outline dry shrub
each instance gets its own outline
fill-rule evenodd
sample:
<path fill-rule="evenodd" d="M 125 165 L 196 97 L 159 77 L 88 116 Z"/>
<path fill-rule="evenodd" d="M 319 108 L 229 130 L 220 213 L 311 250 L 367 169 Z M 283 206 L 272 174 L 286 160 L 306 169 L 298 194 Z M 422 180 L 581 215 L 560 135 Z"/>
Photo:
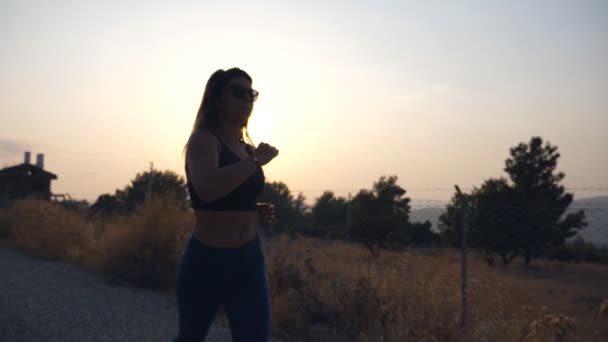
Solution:
<path fill-rule="evenodd" d="M 570 317 L 562 315 L 549 314 L 539 319 L 532 321 L 523 340 L 525 342 L 559 341 L 569 340 L 573 338 L 576 330 L 576 324 L 574 319 Z"/>
<path fill-rule="evenodd" d="M 598 340 L 608 341 L 608 299 L 605 299 L 601 304 L 598 313 L 595 324 L 597 328 L 597 334 Z"/>
<path fill-rule="evenodd" d="M 104 222 L 103 234 L 95 247 L 103 259 L 100 263 L 101 270 L 105 273 L 122 279 L 133 285 L 142 287 L 166 289 L 170 288 L 174 285 L 175 273 L 183 245 L 183 232 L 191 228 L 193 224 L 193 218 L 191 214 L 180 207 L 178 203 L 170 198 L 156 197 L 137 209 L 135 213 L 127 217 L 115 217 Z"/>
<path fill-rule="evenodd" d="M 86 251 L 93 240 L 93 231 L 87 223 L 85 213 L 79 211 L 67 210 L 55 203 L 36 199 L 23 199 L 15 202 L 8 212 L 10 224 L 10 230 L 17 246 L 36 256 L 48 258 L 59 258 L 71 261 L 78 262 Z"/>
<path fill-rule="evenodd" d="M 327 241 L 304 238 L 293 240 L 283 236 L 265 241 L 268 268 L 274 332 L 279 335 L 290 334 L 290 339 L 299 336 L 308 340 L 329 341 L 393 341 L 416 340 L 457 340 L 458 296 L 451 272 L 439 272 L 438 261 L 428 256 L 423 257 L 408 253 L 384 252 L 377 257 L 371 256 L 368 250 L 361 246 L 337 241 Z"/>
<path fill-rule="evenodd" d="M 605 292 L 600 285 L 590 281 L 580 274 L 584 270 L 595 272 L 597 277 L 602 278 L 602 268 L 589 265 L 566 265 L 550 262 L 538 261 L 534 268 L 515 264 L 507 268 L 501 267 L 497 268 L 483 267 L 482 259 L 472 259 L 470 263 L 470 273 L 480 282 L 471 284 L 470 291 L 471 296 L 473 341 L 588 341 L 603 340 L 607 337 L 594 319 L 597 311 L 598 298 L 596 292 Z"/>
<path fill-rule="evenodd" d="M 158 196 L 146 203 L 130 216 L 98 217 L 88 218 L 85 211 L 68 210 L 53 202 L 34 199 L 18 200 L 12 207 L 0 209 L 0 232 L 14 240 L 15 245 L 34 255 L 47 258 L 58 258 L 77 263 L 95 271 L 101 271 L 137 286 L 160 288 L 170 288 L 173 284 L 176 267 L 188 234 L 194 222 L 193 214 L 181 208 L 174 198 Z"/>
<path fill-rule="evenodd" d="M 608 319 L 608 299 L 605 299 L 600 306 L 599 313 L 598 311 L 598 316 L 604 318 Z"/>

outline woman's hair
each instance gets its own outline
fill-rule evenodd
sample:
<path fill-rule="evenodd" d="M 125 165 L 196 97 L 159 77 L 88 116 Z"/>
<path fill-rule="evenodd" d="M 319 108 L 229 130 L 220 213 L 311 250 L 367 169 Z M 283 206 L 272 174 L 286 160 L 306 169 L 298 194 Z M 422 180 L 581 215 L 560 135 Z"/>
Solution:
<path fill-rule="evenodd" d="M 233 68 L 226 70 L 220 69 L 213 73 L 207 82 L 201 103 L 191 133 L 201 130 L 203 127 L 211 130 L 215 129 L 219 126 L 221 111 L 218 107 L 219 98 L 223 90 L 230 80 L 237 78 L 245 78 L 252 83 L 252 78 L 244 71 L 238 68 Z M 241 141 L 246 137 L 249 144 L 254 145 L 252 140 L 249 135 L 248 128 L 248 120 L 241 129 Z M 184 157 L 187 152 L 189 143 L 186 143 L 183 152 Z"/>

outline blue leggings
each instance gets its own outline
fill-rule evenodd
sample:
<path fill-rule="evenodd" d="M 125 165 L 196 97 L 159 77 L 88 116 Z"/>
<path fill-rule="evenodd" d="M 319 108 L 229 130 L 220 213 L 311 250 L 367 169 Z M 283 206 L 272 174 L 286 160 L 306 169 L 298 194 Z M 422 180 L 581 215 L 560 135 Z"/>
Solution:
<path fill-rule="evenodd" d="M 269 303 L 265 264 L 259 236 L 242 247 L 234 248 L 223 248 L 206 245 L 191 235 L 182 254 L 176 277 L 176 292 L 179 315 L 179 334 L 173 341 L 178 342 L 203 341 L 206 337 L 220 304 L 224 304 L 234 342 L 245 341 L 268 342 L 270 325 L 269 312 Z"/>

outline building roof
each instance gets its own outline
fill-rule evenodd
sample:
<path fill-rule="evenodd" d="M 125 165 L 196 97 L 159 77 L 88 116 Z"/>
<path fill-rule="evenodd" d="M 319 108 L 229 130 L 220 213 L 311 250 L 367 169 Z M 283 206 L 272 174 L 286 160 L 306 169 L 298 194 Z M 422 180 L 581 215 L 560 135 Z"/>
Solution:
<path fill-rule="evenodd" d="M 37 177 L 45 177 L 51 179 L 58 179 L 57 175 L 47 171 L 35 165 L 31 164 L 21 164 L 19 165 L 13 166 L 1 169 L 0 170 L 0 176 L 11 176 L 15 175 L 17 176 L 21 176 L 25 174 L 30 175 Z"/>

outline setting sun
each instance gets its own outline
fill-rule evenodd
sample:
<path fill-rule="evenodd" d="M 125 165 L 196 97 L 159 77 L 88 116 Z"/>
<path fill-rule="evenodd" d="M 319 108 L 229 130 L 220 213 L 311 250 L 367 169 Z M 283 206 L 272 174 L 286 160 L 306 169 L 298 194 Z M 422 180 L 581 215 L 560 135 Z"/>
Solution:
<path fill-rule="evenodd" d="M 272 112 L 267 105 L 263 102 L 256 102 L 253 112 L 250 118 L 248 127 L 250 135 L 256 146 L 261 142 L 268 142 L 272 140 Z"/>

